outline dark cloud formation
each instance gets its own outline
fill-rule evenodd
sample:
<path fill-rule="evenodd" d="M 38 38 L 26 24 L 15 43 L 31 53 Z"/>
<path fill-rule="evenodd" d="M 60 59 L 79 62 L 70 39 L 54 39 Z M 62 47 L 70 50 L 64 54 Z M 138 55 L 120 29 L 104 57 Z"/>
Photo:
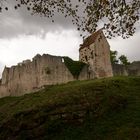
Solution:
<path fill-rule="evenodd" d="M 76 26 L 73 25 L 70 18 L 64 18 L 63 15 L 57 14 L 56 14 L 53 20 L 56 22 L 52 23 L 51 20 L 53 19 L 44 18 L 46 17 L 41 17 L 36 15 L 32 16 L 30 12 L 24 7 L 22 7 L 16 10 L 14 8 L 14 0 L 8 0 L 8 2 L 6 5 L 8 6 L 9 10 L 7 11 L 4 10 L 1 14 L 0 12 L 0 39 L 6 39 L 17 38 L 17 36 L 28 35 L 36 35 L 40 37 L 45 38 L 46 33 L 53 32 L 61 32 L 64 30 L 75 30 L 76 32 Z M 140 60 L 139 44 L 140 30 L 140 24 L 138 21 L 137 26 L 137 33 L 130 39 L 122 40 L 124 39 L 117 38 L 109 40 L 111 48 L 114 50 L 118 50 L 120 54 L 124 54 L 128 56 L 132 60 L 130 61 L 136 60 Z M 75 2 L 75 0 L 72 1 Z"/>
<path fill-rule="evenodd" d="M 0 38 L 12 38 L 17 36 L 20 35 L 42 35 L 42 37 L 48 32 L 63 31 L 61 30 L 77 29 L 76 25 L 73 25 L 70 17 L 66 18 L 64 18 L 64 16 L 60 14 L 56 13 L 53 19 L 50 19 L 46 17 L 41 17 L 38 15 L 31 15 L 31 11 L 29 11 L 28 12 L 27 7 L 22 6 L 22 7 L 17 9 L 17 10 L 14 9 L 15 3 L 15 1 L 13 0 L 7 0 L 6 6 L 10 9 L 8 11 L 4 10 L 2 11 L 4 12 L 0 13 L 0 29 L 1 35 L 0 33 Z M 79 15 L 81 15 L 83 14 L 81 8 L 82 10 L 84 6 L 82 5 L 80 5 L 81 9 L 79 11 Z M 77 4 L 75 0 L 72 0 L 73 5 Z M 52 23 L 52 21 L 53 20 L 56 22 Z M 102 27 L 101 25 L 99 28 Z M 89 0 L 87 0 L 88 3 Z"/>
<path fill-rule="evenodd" d="M 38 15 L 31 15 L 31 12 L 29 11 L 24 7 L 22 7 L 16 10 L 14 8 L 14 1 L 12 0 L 13 1 L 8 1 L 7 5 L 9 9 L 8 11 L 3 10 L 2 14 L 1 12 L 0 15 L 0 29 L 1 35 L 0 33 L 0 38 L 11 38 L 15 37 L 19 35 L 38 35 L 42 34 L 42 35 L 48 32 L 52 32 L 64 30 L 75 29 L 76 31 L 76 26 L 73 25 L 70 18 L 64 18 L 64 16 L 57 13 L 53 19 L 56 22 L 52 23 L 52 19 L 47 19 L 49 18 L 42 17 Z"/>

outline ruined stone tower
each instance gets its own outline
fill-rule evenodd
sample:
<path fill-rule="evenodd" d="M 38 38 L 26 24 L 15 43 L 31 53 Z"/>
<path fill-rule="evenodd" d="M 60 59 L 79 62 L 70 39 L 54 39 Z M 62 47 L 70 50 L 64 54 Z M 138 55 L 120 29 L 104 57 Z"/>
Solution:
<path fill-rule="evenodd" d="M 100 30 L 96 32 L 92 34 L 92 35 L 85 39 L 82 45 L 80 45 L 79 54 L 79 60 L 83 62 L 88 64 L 89 66 L 89 77 L 90 79 L 104 77 L 109 77 L 113 76 L 111 63 L 110 60 L 110 47 L 104 35 L 102 30 Z"/>
<path fill-rule="evenodd" d="M 72 72 L 70 68 L 68 68 L 66 64 L 63 60 L 64 57 L 56 56 L 48 55 L 50 54 L 37 55 L 31 60 L 33 61 L 27 60 L 23 61 L 22 63 L 18 63 L 18 65 L 10 67 L 11 68 L 5 67 L 2 75 L 2 79 L 0 79 L 0 99 L 1 97 L 10 96 L 17 96 L 24 95 L 24 94 L 37 91 L 41 89 L 47 85 L 54 85 L 76 80 L 85 80 L 103 77 L 108 77 L 112 76 L 112 69 L 110 59 L 110 48 L 108 43 L 102 31 L 100 30 L 88 37 L 81 46 L 79 50 L 80 54 L 80 61 L 81 61 L 87 64 L 87 65 L 84 64 L 82 68 L 80 68 L 79 74 L 75 77 Z M 74 65 L 72 69 L 76 67 Z M 78 63 L 73 63 L 76 64 Z M 79 68 L 79 63 L 78 66 Z"/>

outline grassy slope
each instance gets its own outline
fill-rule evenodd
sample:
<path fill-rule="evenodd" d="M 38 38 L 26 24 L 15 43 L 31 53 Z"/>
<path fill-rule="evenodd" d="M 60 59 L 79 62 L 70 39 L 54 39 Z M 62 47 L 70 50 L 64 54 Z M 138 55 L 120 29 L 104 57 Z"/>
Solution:
<path fill-rule="evenodd" d="M 37 93 L 27 95 L 20 97 L 8 97 L 0 99 L 0 140 L 10 139 L 34 139 L 71 140 L 105 140 L 134 140 L 140 139 L 140 77 L 117 77 L 113 78 L 103 79 L 97 80 L 72 82 L 67 84 L 56 86 L 49 87 Z"/>

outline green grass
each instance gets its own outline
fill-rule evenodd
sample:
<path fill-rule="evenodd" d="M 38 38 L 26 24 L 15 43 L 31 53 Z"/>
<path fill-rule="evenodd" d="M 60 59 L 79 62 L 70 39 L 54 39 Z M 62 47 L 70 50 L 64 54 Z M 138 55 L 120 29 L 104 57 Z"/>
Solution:
<path fill-rule="evenodd" d="M 100 79 L 96 80 L 82 81 L 77 81 L 55 86 L 50 86 L 43 90 L 36 93 L 29 94 L 19 97 L 7 97 L 0 99 L 0 140 L 4 140 L 8 139 L 13 140 L 25 140 L 29 139 L 46 140 L 140 140 L 140 77 L 113 77 L 115 78 Z"/>

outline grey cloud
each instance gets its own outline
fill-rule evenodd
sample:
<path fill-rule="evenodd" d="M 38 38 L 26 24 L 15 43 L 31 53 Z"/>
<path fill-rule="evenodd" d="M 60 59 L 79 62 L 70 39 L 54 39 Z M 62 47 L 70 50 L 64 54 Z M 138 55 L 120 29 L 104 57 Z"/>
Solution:
<path fill-rule="evenodd" d="M 19 35 L 39 35 L 43 36 L 48 32 L 52 32 L 66 30 L 72 29 L 76 30 L 76 25 L 74 26 L 71 21 L 71 18 L 64 18 L 63 15 L 59 14 L 56 14 L 54 18 L 54 23 L 51 22 L 51 19 L 46 18 L 35 15 L 32 16 L 30 12 L 25 9 L 27 8 L 23 7 L 22 7 L 17 10 L 14 9 L 14 0 L 6 0 L 10 3 L 7 4 L 9 8 L 9 10 L 8 11 L 4 11 L 1 13 L 0 14 L 0 38 L 11 38 L 15 37 Z M 80 16 L 81 14 L 81 9 L 79 12 Z M 72 0 L 73 3 L 75 3 L 75 0 Z M 83 5 L 80 6 L 83 7 Z"/>
<path fill-rule="evenodd" d="M 8 5 L 9 9 L 8 11 L 4 11 L 1 13 L 0 14 L 0 38 L 11 38 L 15 37 L 19 35 L 39 35 L 44 33 L 57 31 L 73 29 L 75 28 L 76 30 L 76 26 L 73 26 L 70 18 L 66 18 L 66 19 L 61 15 L 56 14 L 54 18 L 54 23 L 51 22 L 52 19 L 47 19 L 49 18 L 42 17 L 35 15 L 30 15 L 32 14 L 28 11 L 27 11 L 25 7 L 22 7 L 17 10 L 14 9 L 14 5 L 12 1 L 9 1 Z"/>

